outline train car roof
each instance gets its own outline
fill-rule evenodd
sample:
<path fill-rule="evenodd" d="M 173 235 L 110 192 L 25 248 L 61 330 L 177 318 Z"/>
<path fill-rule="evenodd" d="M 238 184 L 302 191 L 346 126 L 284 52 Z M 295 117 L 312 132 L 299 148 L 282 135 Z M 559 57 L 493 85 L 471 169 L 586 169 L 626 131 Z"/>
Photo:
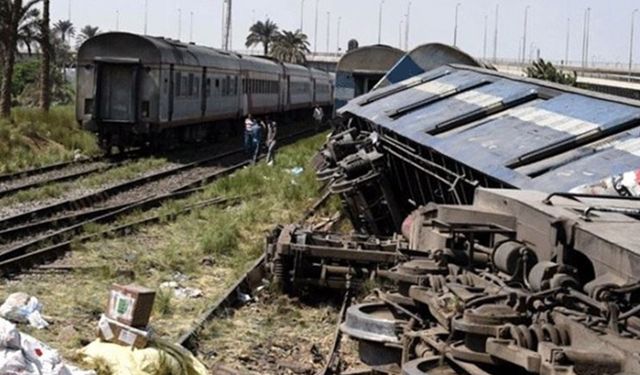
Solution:
<path fill-rule="evenodd" d="M 386 45 L 372 45 L 362 47 L 349 51 L 339 61 L 337 67 L 337 72 L 361 72 L 379 74 L 384 74 L 405 54 L 402 50 Z"/>
<path fill-rule="evenodd" d="M 397 138 L 400 143 L 419 144 L 516 188 L 546 191 L 569 191 L 577 187 L 594 183 L 613 176 L 640 169 L 640 102 L 542 81 L 511 76 L 489 70 L 459 65 L 447 65 L 353 99 L 337 112 L 342 115 L 368 121 L 385 136 Z"/>
<path fill-rule="evenodd" d="M 283 69 L 282 64 L 263 57 L 255 56 L 242 55 L 240 64 L 243 69 L 252 69 L 250 70 L 265 72 L 277 74 L 283 74 Z"/>
<path fill-rule="evenodd" d="M 296 73 L 306 75 L 311 75 L 310 69 L 307 67 L 295 64 L 287 63 L 282 64 L 284 65 L 286 70 L 292 73 Z"/>
<path fill-rule="evenodd" d="M 386 74 L 379 82 L 374 89 L 381 88 L 436 68 L 448 64 L 457 64 L 485 68 L 495 70 L 495 68 L 489 63 L 476 59 L 465 52 L 453 46 L 440 43 L 429 43 L 418 46 L 402 57 Z"/>
<path fill-rule="evenodd" d="M 86 41 L 78 51 L 78 61 L 93 61 L 97 59 L 128 58 L 133 60 L 137 59 L 142 64 L 167 64 L 205 66 L 232 67 L 237 69 L 240 58 L 237 54 L 169 39 L 122 32 L 108 32 L 96 36 Z"/>

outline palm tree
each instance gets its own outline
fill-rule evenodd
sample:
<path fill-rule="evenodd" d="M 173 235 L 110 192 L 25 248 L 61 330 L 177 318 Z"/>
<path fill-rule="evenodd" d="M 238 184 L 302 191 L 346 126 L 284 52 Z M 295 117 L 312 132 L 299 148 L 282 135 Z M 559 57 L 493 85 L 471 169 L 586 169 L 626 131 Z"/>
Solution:
<path fill-rule="evenodd" d="M 38 41 L 41 30 L 40 11 L 36 8 L 32 8 L 25 11 L 20 20 L 18 29 L 17 42 L 18 46 L 26 47 L 29 56 L 31 56 L 33 47 L 32 45 Z"/>
<path fill-rule="evenodd" d="M 556 68 L 551 62 L 547 62 L 541 58 L 537 61 L 534 61 L 532 66 L 526 67 L 525 72 L 527 77 L 539 79 L 553 82 L 573 86 L 575 86 L 577 82 L 577 73 L 573 71 L 573 74 L 566 73 Z"/>
<path fill-rule="evenodd" d="M 50 69 L 51 61 L 51 50 L 50 27 L 50 0 L 44 0 L 43 5 L 43 17 L 41 23 L 40 41 L 42 53 L 42 59 L 40 81 L 40 108 L 46 112 L 48 112 L 50 108 L 51 98 L 51 67 Z"/>
<path fill-rule="evenodd" d="M 70 38 L 75 35 L 75 28 L 73 24 L 70 20 L 59 20 L 54 24 L 53 29 L 54 33 L 58 35 L 64 42 L 68 42 L 70 45 Z"/>
<path fill-rule="evenodd" d="M 90 25 L 85 25 L 80 31 L 77 37 L 77 46 L 79 46 L 87 40 L 93 37 L 94 37 L 100 33 L 99 27 L 94 27 Z"/>
<path fill-rule="evenodd" d="M 260 21 L 251 26 L 249 35 L 247 37 L 245 45 L 249 48 L 262 43 L 264 50 L 264 54 L 266 57 L 269 53 L 269 47 L 270 45 L 278 34 L 278 25 L 269 19 L 264 22 Z"/>
<path fill-rule="evenodd" d="M 22 22 L 28 14 L 33 14 L 30 9 L 41 0 L 28 0 L 24 4 L 22 0 L 5 0 L 0 2 L 0 41 L 2 56 L 2 83 L 0 89 L 0 116 L 5 118 L 10 116 L 11 108 L 11 93 L 12 79 L 20 30 Z"/>
<path fill-rule="evenodd" d="M 306 53 L 310 52 L 308 39 L 307 35 L 298 30 L 294 32 L 288 31 L 283 31 L 277 35 L 273 43 L 271 54 L 273 57 L 282 62 L 295 63 L 306 63 Z"/>

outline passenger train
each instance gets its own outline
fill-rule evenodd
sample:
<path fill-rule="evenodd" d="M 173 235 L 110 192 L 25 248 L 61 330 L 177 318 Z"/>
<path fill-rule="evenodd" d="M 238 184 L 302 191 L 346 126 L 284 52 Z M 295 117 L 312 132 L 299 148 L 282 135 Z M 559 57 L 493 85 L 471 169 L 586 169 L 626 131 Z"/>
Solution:
<path fill-rule="evenodd" d="M 239 132 L 242 127 L 240 119 L 250 113 L 256 116 L 271 114 L 294 116 L 312 113 L 311 109 L 317 105 L 329 110 L 333 103 L 333 76 L 329 73 L 299 65 L 275 62 L 267 58 L 242 55 L 169 39 L 118 32 L 109 32 L 90 39 L 79 48 L 77 70 L 77 121 L 85 128 L 97 134 L 104 149 L 150 146 L 164 146 L 180 139 L 197 139 Z"/>

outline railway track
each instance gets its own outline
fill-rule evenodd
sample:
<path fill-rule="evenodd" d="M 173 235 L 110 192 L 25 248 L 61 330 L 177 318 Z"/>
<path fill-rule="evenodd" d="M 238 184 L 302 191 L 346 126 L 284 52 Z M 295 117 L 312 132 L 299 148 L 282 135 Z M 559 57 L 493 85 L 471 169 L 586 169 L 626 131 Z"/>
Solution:
<path fill-rule="evenodd" d="M 199 333 L 209 321 L 217 317 L 224 315 L 224 313 L 241 306 L 237 299 L 238 293 L 251 294 L 253 290 L 262 283 L 263 278 L 266 274 L 265 265 L 265 254 L 256 260 L 240 278 L 229 288 L 202 314 L 196 320 L 192 327 L 177 339 L 177 343 L 194 352 L 197 350 L 198 346 Z M 301 224 L 305 222 L 317 212 L 328 200 L 331 195 L 326 191 L 303 215 L 298 223 Z"/>
<path fill-rule="evenodd" d="M 109 224 L 126 215 L 137 210 L 147 210 L 159 206 L 166 201 L 183 198 L 200 191 L 201 187 L 248 165 L 250 161 L 240 157 L 242 150 L 238 149 L 127 182 L 84 197 L 36 210 L 0 221 L 0 237 L 12 239 L 29 236 L 33 237 L 26 240 L 20 240 L 0 247 L 0 276 L 7 277 L 16 274 L 27 268 L 52 260 L 69 250 L 76 236 L 83 233 L 87 224 Z M 282 138 L 280 142 L 285 144 L 290 143 L 312 132 L 314 129 L 306 129 Z M 156 183 L 164 178 L 171 182 L 159 191 Z M 48 219 L 30 222 L 29 219 L 38 216 L 50 217 Z M 120 201 L 111 205 L 103 205 L 116 196 Z M 226 161 L 226 166 L 216 165 L 207 165 L 216 161 Z M 51 218 L 55 213 L 70 211 L 58 217 Z M 129 201 L 117 195 L 129 193 Z M 144 187 L 132 194 L 131 190 L 139 187 Z M 34 238 L 34 233 L 46 233 Z M 98 203 L 104 204 L 100 207 L 94 207 Z"/>

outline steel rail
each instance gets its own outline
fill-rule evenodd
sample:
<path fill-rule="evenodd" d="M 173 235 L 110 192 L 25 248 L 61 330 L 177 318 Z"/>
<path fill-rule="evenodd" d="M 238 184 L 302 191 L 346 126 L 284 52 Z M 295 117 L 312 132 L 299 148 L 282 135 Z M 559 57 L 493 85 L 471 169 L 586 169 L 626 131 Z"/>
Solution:
<path fill-rule="evenodd" d="M 220 316 L 229 309 L 232 309 L 238 306 L 237 297 L 238 293 L 244 289 L 249 293 L 254 289 L 252 284 L 257 284 L 251 280 L 262 280 L 262 276 L 266 273 L 265 266 L 266 256 L 264 253 L 260 258 L 256 260 L 240 278 L 229 288 L 203 313 L 197 318 L 194 325 L 186 332 L 178 338 L 177 343 L 190 350 L 195 351 L 200 330 L 209 322 L 216 317 Z M 327 202 L 331 194 L 324 193 L 303 215 L 298 224 L 302 223 L 309 219 L 315 212 Z"/>
<path fill-rule="evenodd" d="M 4 190 L 0 190 L 0 198 L 16 193 L 20 191 L 25 190 L 41 187 L 48 184 L 54 183 L 58 183 L 76 179 L 95 173 L 104 172 L 110 169 L 123 165 L 123 163 L 115 163 L 117 164 L 112 164 L 100 166 L 83 171 L 78 172 L 66 175 L 59 176 L 30 183 L 22 185 L 15 186 Z"/>
<path fill-rule="evenodd" d="M 220 204 L 236 202 L 238 198 L 215 198 L 191 205 L 175 213 L 161 215 L 161 214 L 156 215 L 126 224 L 110 228 L 100 232 L 83 236 L 79 238 L 65 241 L 28 253 L 0 262 L 0 276 L 6 277 L 32 267 L 45 261 L 54 260 L 71 250 L 73 243 L 83 243 L 109 235 L 127 235 L 137 228 L 144 225 L 155 224 L 167 220 L 173 220 L 178 217 L 189 213 L 196 209 Z"/>
<path fill-rule="evenodd" d="M 243 149 L 236 149 L 225 153 L 206 158 L 166 170 L 124 182 L 78 198 L 68 200 L 44 207 L 15 215 L 0 221 L 0 229 L 7 229 L 11 227 L 29 222 L 34 218 L 45 218 L 66 210 L 76 210 L 87 207 L 121 193 L 146 184 L 152 182 L 219 160 L 242 153 Z"/>
<path fill-rule="evenodd" d="M 250 160 L 245 160 L 228 167 L 222 167 L 214 172 L 201 176 L 195 181 L 189 182 L 174 189 L 169 193 L 137 201 L 106 211 L 103 215 L 92 217 L 85 221 L 75 224 L 56 232 L 19 245 L 0 253 L 0 276 L 6 276 L 24 268 L 21 263 L 35 264 L 34 259 L 39 258 L 43 260 L 55 259 L 57 255 L 69 249 L 75 235 L 82 232 L 87 224 L 94 223 L 106 223 L 115 221 L 119 217 L 139 209 L 147 209 L 159 206 L 163 201 L 174 199 L 183 198 L 201 190 L 201 187 L 250 164 Z M 306 129 L 282 138 L 285 144 L 297 139 L 301 136 L 314 131 L 313 129 Z M 48 246 L 40 250 L 34 249 L 38 246 Z M 219 155 L 211 159 L 219 159 L 226 156 Z M 228 155 L 236 152 L 232 151 L 222 155 Z M 58 243 L 49 246 L 51 242 Z M 71 217 L 65 220 L 73 220 Z"/>

